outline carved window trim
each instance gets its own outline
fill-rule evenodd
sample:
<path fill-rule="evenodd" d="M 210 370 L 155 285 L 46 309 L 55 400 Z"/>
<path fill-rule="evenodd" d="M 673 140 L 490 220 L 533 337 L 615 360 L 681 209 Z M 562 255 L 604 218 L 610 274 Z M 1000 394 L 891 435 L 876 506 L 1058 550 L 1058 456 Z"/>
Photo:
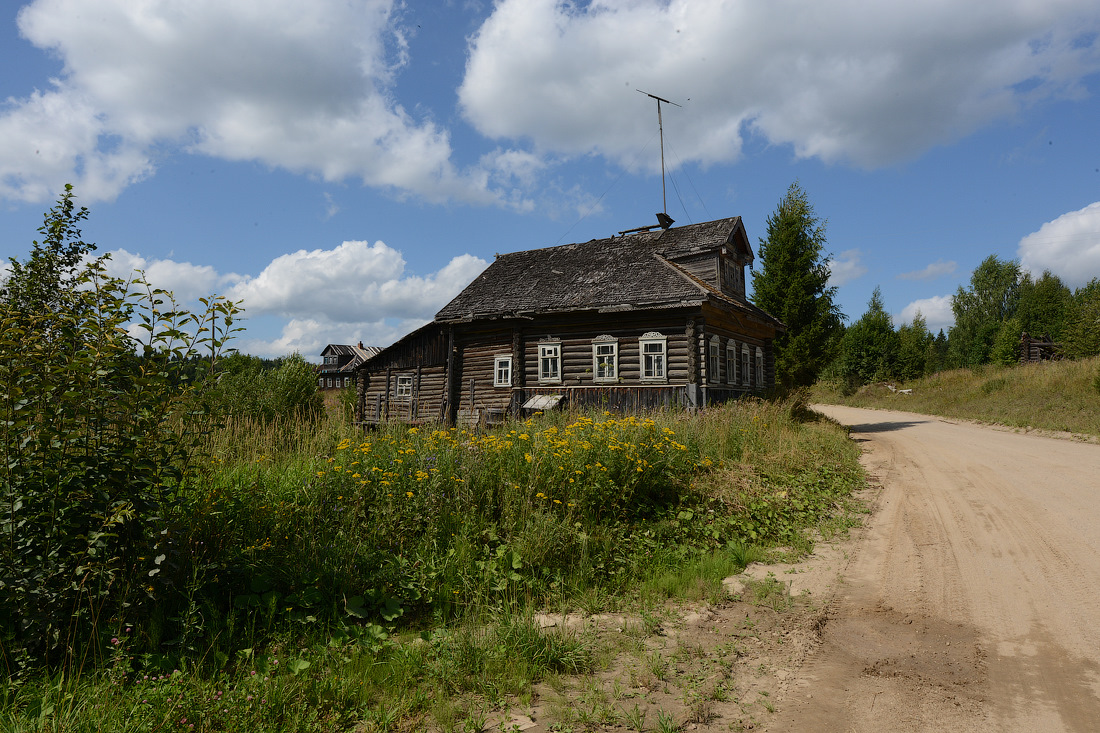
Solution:
<path fill-rule="evenodd" d="M 642 382 L 668 382 L 667 345 L 667 337 L 657 332 L 648 332 L 639 337 L 640 375 Z"/>

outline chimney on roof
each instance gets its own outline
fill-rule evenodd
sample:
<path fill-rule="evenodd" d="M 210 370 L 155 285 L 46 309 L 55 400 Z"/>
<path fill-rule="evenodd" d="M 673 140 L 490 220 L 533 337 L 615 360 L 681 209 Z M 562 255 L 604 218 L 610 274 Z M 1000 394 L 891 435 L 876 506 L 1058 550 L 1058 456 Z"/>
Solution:
<path fill-rule="evenodd" d="M 358 343 L 358 347 L 360 350 L 364 349 L 364 346 L 362 341 L 360 340 Z"/>

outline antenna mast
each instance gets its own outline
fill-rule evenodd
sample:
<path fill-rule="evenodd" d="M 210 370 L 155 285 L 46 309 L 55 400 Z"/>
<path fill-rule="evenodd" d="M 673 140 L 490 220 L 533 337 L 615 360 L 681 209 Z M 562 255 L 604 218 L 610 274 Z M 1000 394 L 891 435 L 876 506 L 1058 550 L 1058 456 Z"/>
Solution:
<path fill-rule="evenodd" d="M 667 204 L 665 174 L 665 166 L 663 142 L 663 127 L 661 105 L 662 102 L 679 107 L 683 106 L 639 89 L 635 90 L 657 101 L 657 110 L 660 140 L 662 183 L 662 212 L 667 219 Z"/>

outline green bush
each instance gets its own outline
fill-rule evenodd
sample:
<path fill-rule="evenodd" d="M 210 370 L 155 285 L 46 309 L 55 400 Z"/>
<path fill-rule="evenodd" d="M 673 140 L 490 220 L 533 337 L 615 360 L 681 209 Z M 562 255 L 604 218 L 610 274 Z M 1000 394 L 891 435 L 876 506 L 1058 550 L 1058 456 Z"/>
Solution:
<path fill-rule="evenodd" d="M 195 473 L 198 435 L 188 393 L 197 387 L 180 388 L 174 372 L 190 357 L 202 351 L 213 361 L 231 332 L 237 306 L 221 298 L 203 300 L 205 311 L 196 315 L 177 308 L 170 295 L 139 280 L 125 281 L 105 275 L 104 257 L 90 258 L 95 246 L 82 241 L 78 224 L 88 217 L 86 208 L 76 211 L 70 186 L 48 215 L 27 261 L 10 260 L 11 273 L 0 296 L 0 631 L 7 673 L 18 674 L 29 666 L 69 661 L 104 651 L 112 628 L 147 610 L 170 581 L 174 539 L 164 512 L 175 491 Z"/>
<path fill-rule="evenodd" d="M 234 354 L 226 358 L 218 370 L 217 385 L 204 394 L 208 409 L 239 418 L 247 418 L 268 422 L 276 420 L 313 420 L 321 414 L 323 407 L 322 399 L 317 389 L 316 370 L 297 352 L 279 360 L 276 367 L 270 368 L 258 357 Z"/>

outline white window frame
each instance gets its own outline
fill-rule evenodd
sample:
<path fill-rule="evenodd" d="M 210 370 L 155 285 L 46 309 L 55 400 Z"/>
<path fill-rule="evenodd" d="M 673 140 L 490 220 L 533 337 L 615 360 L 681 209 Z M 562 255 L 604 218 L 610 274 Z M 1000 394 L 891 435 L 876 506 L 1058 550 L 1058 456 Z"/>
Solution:
<path fill-rule="evenodd" d="M 322 376 L 321 378 L 318 378 L 318 388 L 323 390 L 324 386 L 325 380 Z"/>
<path fill-rule="evenodd" d="M 593 363 L 593 382 L 598 383 L 606 383 L 617 382 L 619 373 L 618 366 L 618 339 L 608 335 L 595 338 L 592 343 Z"/>
<path fill-rule="evenodd" d="M 642 335 L 639 339 L 640 375 L 642 382 L 667 382 L 668 378 L 667 347 L 667 337 L 657 332 L 649 332 Z"/>
<path fill-rule="evenodd" d="M 413 383 L 413 375 L 397 375 L 394 390 L 394 397 L 398 400 L 411 400 Z"/>
<path fill-rule="evenodd" d="M 737 352 L 736 342 L 731 339 L 727 342 L 726 353 L 726 382 L 729 384 L 735 384 L 736 376 Z"/>
<path fill-rule="evenodd" d="M 748 344 L 742 344 L 741 357 L 741 384 L 747 386 L 751 386 L 751 373 L 749 355 L 749 349 Z"/>
<path fill-rule="evenodd" d="M 562 370 L 561 347 L 561 342 L 542 342 L 538 343 L 539 355 L 538 363 L 539 371 L 539 384 L 560 384 L 562 380 L 561 375 Z"/>
<path fill-rule="evenodd" d="M 708 344 L 708 358 L 707 362 L 708 370 L 707 379 L 708 383 L 715 384 L 720 383 L 720 338 L 716 335 L 710 338 Z"/>
<path fill-rule="evenodd" d="M 496 356 L 494 359 L 494 387 L 511 387 L 512 383 L 512 357 L 510 356 Z"/>
<path fill-rule="evenodd" d="M 764 383 L 764 367 L 763 352 L 760 347 L 756 347 L 755 352 L 755 367 L 756 383 L 757 387 L 763 387 Z"/>
<path fill-rule="evenodd" d="M 345 375 L 344 380 L 344 385 L 342 385 L 346 388 L 350 386 L 351 384 L 351 378 Z"/>
<path fill-rule="evenodd" d="M 332 377 L 328 377 L 327 380 L 327 388 L 332 388 L 333 384 L 333 381 Z"/>

